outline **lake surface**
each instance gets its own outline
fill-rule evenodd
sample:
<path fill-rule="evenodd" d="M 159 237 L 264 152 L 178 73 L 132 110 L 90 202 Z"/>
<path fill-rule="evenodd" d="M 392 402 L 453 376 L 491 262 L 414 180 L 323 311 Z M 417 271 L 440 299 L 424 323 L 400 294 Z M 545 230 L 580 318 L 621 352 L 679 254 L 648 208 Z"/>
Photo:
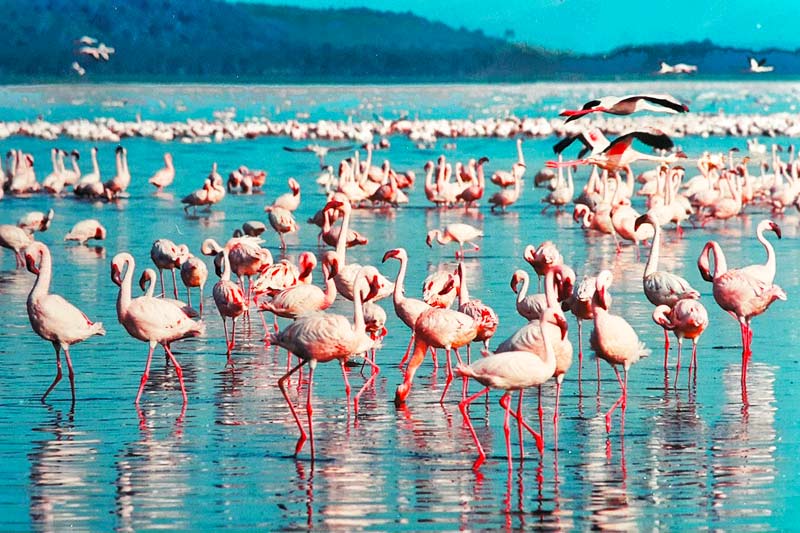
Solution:
<path fill-rule="evenodd" d="M 564 381 L 558 444 L 555 448 L 551 421 L 555 387 L 544 386 L 545 452 L 540 457 L 529 438 L 523 463 L 512 431 L 513 471 L 507 470 L 499 392 L 472 405 L 472 421 L 489 457 L 478 474 L 470 468 L 477 454 L 457 406 L 460 385 L 439 405 L 444 369 L 434 373 L 430 358 L 422 365 L 405 408 L 396 408 L 392 400 L 402 376 L 397 366 L 410 336 L 385 299 L 389 333 L 377 357 L 382 372 L 363 398 L 358 419 L 347 408 L 338 364 L 319 365 L 314 377 L 316 461 L 310 462 L 308 445 L 296 459 L 292 454 L 298 431 L 276 384 L 286 367 L 286 353 L 263 345 L 263 328 L 256 318 L 238 330 L 235 373 L 226 369 L 222 325 L 210 295 L 215 278 L 212 271 L 205 294 L 207 335 L 172 346 L 183 367 L 189 400 L 184 413 L 176 375 L 157 350 L 139 413 L 133 405 L 148 346 L 129 337 L 115 319 L 116 286 L 110 281 L 110 259 L 119 251 L 130 251 L 137 260 L 137 276 L 148 265 L 151 242 L 165 236 L 196 251 L 206 236 L 222 242 L 247 219 L 264 219 L 263 207 L 287 190 L 286 178 L 297 177 L 304 193 L 297 221 L 305 221 L 325 200 L 314 183 L 317 162 L 312 154 L 283 152 L 290 139 L 263 138 L 203 145 L 163 144 L 145 139 L 125 139 L 132 179 L 129 199 L 112 205 L 41 196 L 2 199 L 0 223 L 13 223 L 26 211 L 55 209 L 56 219 L 39 239 L 51 246 L 55 268 L 52 291 L 68 298 L 94 320 L 103 321 L 108 332 L 73 347 L 78 402 L 71 412 L 67 376 L 43 405 L 38 400 L 56 373 L 52 347 L 31 331 L 24 304 L 34 276 L 15 267 L 12 253 L 0 252 L 0 320 L 5 326 L 0 342 L 0 473 L 6 480 L 0 494 L 3 530 L 211 530 L 225 527 L 329 530 L 580 529 L 761 530 L 792 529 L 800 492 L 795 473 L 800 471 L 800 380 L 798 213 L 775 218 L 782 228 L 776 281 L 789 295 L 755 320 L 748 409 L 742 406 L 739 382 L 741 349 L 738 325 L 716 305 L 695 264 L 706 240 L 719 240 L 732 267 L 765 261 L 754 227 L 766 214 L 750 207 L 741 218 L 688 230 L 681 241 L 669 230 L 662 248 L 662 268 L 683 275 L 701 293 L 712 323 L 700 342 L 697 384 L 687 383 L 686 359 L 676 388 L 662 364 L 663 333 L 650 319 L 652 308 L 640 289 L 645 256 L 637 262 L 630 247 L 616 256 L 612 238 L 584 233 L 568 214 L 541 213 L 541 191 L 531 189 L 532 177 L 550 156 L 553 139 L 531 139 L 523 145 L 529 171 L 521 201 L 504 214 L 430 208 L 420 184 L 411 194 L 411 205 L 395 210 L 358 210 L 352 224 L 370 238 L 369 245 L 348 251 L 348 260 L 374 263 L 390 278 L 397 273 L 397 262 L 379 263 L 390 247 L 405 246 L 410 257 L 406 295 L 419 297 L 423 278 L 443 262 L 454 268 L 453 247 L 425 246 L 426 230 L 460 220 L 483 228 L 482 251 L 463 262 L 471 294 L 495 308 L 501 320 L 493 347 L 525 323 L 516 313 L 509 281 L 515 268 L 530 270 L 521 258 L 524 246 L 552 238 L 579 277 L 607 268 L 615 274 L 613 311 L 624 316 L 654 353 L 631 368 L 624 437 L 615 416 L 611 434 L 606 433 L 602 416 L 620 393 L 610 368 L 603 362 L 601 384 L 597 382 L 593 357 L 587 349 L 580 383 L 576 363 Z M 262 112 L 274 118 L 309 112 L 311 118 L 369 116 L 377 98 L 385 115 L 404 109 L 429 117 L 513 113 L 546 115 L 605 91 L 615 93 L 660 89 L 697 102 L 700 94 L 719 95 L 712 105 L 750 112 L 788 111 L 799 100 L 796 84 L 601 85 L 368 87 L 15 87 L 0 91 L 4 119 L 115 116 L 182 120 L 235 106 L 241 118 Z M 224 176 L 240 164 L 269 171 L 264 195 L 227 196 L 210 214 L 186 217 L 179 198 L 200 186 L 215 160 Z M 514 140 L 461 139 L 445 155 L 453 161 L 488 155 L 488 171 L 509 168 L 516 158 Z M 80 149 L 85 172 L 91 143 L 12 138 L 3 141 L 3 151 L 16 147 L 35 154 L 39 180 L 49 173 L 49 148 Z M 424 163 L 444 150 L 419 151 L 405 138 L 393 137 L 391 149 L 374 155 L 421 176 Z M 98 218 L 110 231 L 100 248 L 68 245 L 61 240 L 76 220 Z M 172 152 L 178 174 L 168 196 L 154 197 L 146 179 L 160 167 L 164 151 Z M 691 157 L 707 150 L 747 149 L 744 139 L 683 138 L 680 145 Z M 288 258 L 316 248 L 316 228 L 301 222 L 300 233 L 289 237 Z M 113 176 L 114 145 L 99 143 L 103 179 Z M 525 417 L 536 420 L 536 393 L 526 393 Z M 268 231 L 264 243 L 280 259 L 277 235 Z M 290 389 L 303 418 L 306 392 Z M 339 300 L 333 310 L 350 315 L 353 305 Z M 570 317 L 569 338 L 577 344 L 575 321 Z M 350 372 L 353 385 L 361 384 L 357 367 Z"/>

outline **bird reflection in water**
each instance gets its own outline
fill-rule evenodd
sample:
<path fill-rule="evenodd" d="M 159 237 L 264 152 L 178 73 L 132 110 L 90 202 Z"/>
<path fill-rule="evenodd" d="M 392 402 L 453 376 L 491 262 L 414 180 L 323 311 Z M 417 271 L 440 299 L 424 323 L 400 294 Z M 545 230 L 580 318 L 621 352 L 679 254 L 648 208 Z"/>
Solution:
<path fill-rule="evenodd" d="M 139 420 L 140 440 L 131 443 L 118 455 L 116 463 L 116 514 L 119 521 L 116 531 L 132 531 L 161 527 L 180 529 L 189 527 L 190 517 L 184 510 L 184 504 L 192 489 L 189 479 L 187 463 L 191 461 L 191 456 L 182 450 L 183 427 L 187 403 L 183 403 L 181 410 L 176 418 L 160 416 L 158 421 L 149 421 L 147 415 L 156 411 L 144 411 L 137 406 Z M 155 431 L 161 429 L 159 421 L 171 430 L 166 438 L 154 438 Z"/>
<path fill-rule="evenodd" d="M 66 415 L 61 411 L 48 406 L 47 409 L 51 415 L 50 421 L 35 429 L 45 435 L 50 434 L 52 438 L 34 441 L 34 450 L 28 455 L 31 463 L 30 483 L 30 520 L 42 531 L 63 531 L 70 527 L 79 526 L 90 528 L 89 521 L 96 514 L 90 497 L 96 490 L 88 478 L 97 456 L 97 450 L 102 442 L 96 439 L 87 439 L 84 433 L 75 430 L 74 413 L 71 409 Z"/>

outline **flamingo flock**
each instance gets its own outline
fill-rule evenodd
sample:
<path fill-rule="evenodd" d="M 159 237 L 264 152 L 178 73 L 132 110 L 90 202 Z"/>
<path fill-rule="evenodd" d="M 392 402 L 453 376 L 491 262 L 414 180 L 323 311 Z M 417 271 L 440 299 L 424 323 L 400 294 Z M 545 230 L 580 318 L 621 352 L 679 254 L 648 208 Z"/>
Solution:
<path fill-rule="evenodd" d="M 305 243 L 293 214 L 309 196 L 294 177 L 287 180 L 288 191 L 264 207 L 265 218 L 279 238 L 279 262 L 265 245 L 266 223 L 247 219 L 223 245 L 210 236 L 197 249 L 162 237 L 151 244 L 150 258 L 158 273 L 146 268 L 140 283 L 146 294 L 133 295 L 135 259 L 128 251 L 116 253 L 110 263 L 111 281 L 117 286 L 116 319 L 130 337 L 148 343 L 149 350 L 134 402 L 142 402 L 155 348 L 161 344 L 180 384 L 184 405 L 189 397 L 172 343 L 207 335 L 203 304 L 209 269 L 202 255 L 212 257 L 217 280 L 210 291 L 225 334 L 226 371 L 235 372 L 236 338 L 252 340 L 251 309 L 259 313 L 265 333 L 256 340 L 288 351 L 289 364 L 277 383 L 299 433 L 293 453 L 300 454 L 308 441 L 312 460 L 316 456 L 313 416 L 315 370 L 320 363 L 337 362 L 342 370 L 347 404 L 359 418 L 361 395 L 374 386 L 381 371 L 376 359 L 392 321 L 378 302 L 391 296 L 394 311 L 409 338 L 404 354 L 386 362 L 401 365 L 402 379 L 395 389 L 394 402 L 398 407 L 425 396 L 427 384 L 412 386 L 429 352 L 434 359 L 434 375 L 438 370 L 437 351 L 444 350 L 445 384 L 436 393 L 441 405 L 455 400 L 478 455 L 472 466 L 477 471 L 488 457 L 473 425 L 470 407 L 490 391 L 499 389 L 508 466 L 512 468 L 511 418 L 518 424 L 520 459 L 524 458 L 523 430 L 533 435 L 539 455 L 545 453 L 542 386 L 552 380 L 555 387 L 553 436 L 557 446 L 560 401 L 566 377 L 576 370 L 579 387 L 584 353 L 583 320 L 593 323 L 588 345 L 597 359 L 598 402 L 601 359 L 611 366 L 621 391 L 603 416 L 607 433 L 618 408 L 620 433 L 624 433 L 630 369 L 650 353 L 629 321 L 631 309 L 618 303 L 632 296 L 619 294 L 612 308 L 611 289 L 617 275 L 607 266 L 632 244 L 638 261 L 640 244 L 650 248 L 642 273 L 642 300 L 653 304 L 652 321 L 664 330 L 664 369 L 667 373 L 670 331 L 678 344 L 674 387 L 678 379 L 683 339 L 693 341 L 689 370 L 696 383 L 699 339 L 712 326 L 701 294 L 664 257 L 682 237 L 682 222 L 706 232 L 749 209 L 764 208 L 777 216 L 800 199 L 800 162 L 791 151 L 786 162 L 776 148 L 764 156 L 766 165 L 756 177 L 747 170 L 753 157 L 705 153 L 696 159 L 699 174 L 685 181 L 689 160 L 662 129 L 644 128 L 624 132 L 609 142 L 594 124 L 553 148 L 557 157 L 535 176 L 533 185 L 548 188 L 542 201 L 560 211 L 572 208 L 574 219 L 594 242 L 613 238 L 616 254 L 594 264 L 580 279 L 568 264 L 573 252 L 557 247 L 557 235 L 537 245 L 529 244 L 511 267 L 510 290 L 504 296 L 517 312 L 503 317 L 488 303 L 499 296 L 475 289 L 469 264 L 479 263 L 493 236 L 466 222 L 473 211 L 488 206 L 499 218 L 518 213 L 526 169 L 522 137 L 516 139 L 517 162 L 489 174 L 496 193 L 485 195 L 487 158 L 481 155 L 453 165 L 442 156 L 425 164 L 424 192 L 430 208 L 449 215 L 442 228 L 407 228 L 402 238 L 429 245 L 457 243 L 456 264 L 433 265 L 418 294 L 406 296 L 406 277 L 413 258 L 399 243 L 369 241 L 363 216 L 379 217 L 410 202 L 407 192 L 415 184 L 414 170 L 397 170 L 388 160 L 373 166 L 373 153 L 388 147 L 366 143 L 366 157 L 354 146 L 288 148 L 317 155 L 324 174 L 318 178 L 322 208 L 309 222 L 319 225 L 318 247 L 333 246 L 334 250 L 303 250 L 293 262 L 285 250 Z M 107 330 L 61 297 L 48 292 L 56 273 L 48 246 L 36 238 L 50 227 L 55 213 L 29 213 L 16 224 L 0 224 L 0 245 L 14 252 L 17 265 L 37 275 L 26 304 L 33 332 L 54 345 L 58 374 L 40 400 L 44 402 L 62 377 L 60 353 L 67 360 L 72 402 L 76 402 L 74 371 L 69 348 Z M 776 249 L 764 234 L 769 231 L 781 238 L 781 228 L 768 218 L 757 225 L 756 237 L 767 252 L 767 262 L 729 270 L 721 245 L 710 239 L 697 261 L 702 278 L 712 284 L 713 301 L 739 323 L 742 343 L 741 376 L 742 403 L 747 405 L 747 369 L 752 357 L 753 319 L 788 294 L 774 283 L 777 267 Z M 116 175 L 103 183 L 93 149 L 93 176 L 81 176 L 74 154 L 72 174 L 63 167 L 66 151 L 52 150 L 54 172 L 38 187 L 30 154 L 10 151 L 5 172 L 7 191 L 44 192 L 60 195 L 84 187 L 98 204 L 125 200 L 131 179 L 125 147 L 118 147 Z M 267 173 L 238 166 L 225 185 L 215 163 L 203 186 L 182 199 L 187 223 L 203 219 L 187 210 L 236 201 L 225 194 L 260 193 Z M 598 98 L 561 114 L 577 125 L 600 113 L 628 115 L 644 111 L 688 114 L 688 106 L 668 94 Z M 348 248 L 370 244 L 383 248 L 383 263 L 395 259 L 400 265 L 393 282 L 374 265 L 348 255 Z M 95 218 L 79 221 L 63 239 L 84 245 L 91 239 L 106 239 L 109 233 Z M 170 153 L 150 180 L 158 194 L 175 183 L 176 169 Z M 537 429 L 525 421 L 522 396 L 535 386 L 539 396 Z M 305 421 L 290 395 L 289 382 L 307 367 L 308 376 L 298 378 L 297 388 L 306 387 Z M 363 383 L 352 399 L 348 365 L 362 363 Z M 577 319 L 578 361 L 573 365 L 574 348 L 568 336 L 567 311 Z M 500 324 L 520 319 L 524 322 L 506 340 L 494 341 Z M 563 155 L 578 136 L 583 147 L 576 160 L 565 160 Z M 337 151 L 347 156 L 335 168 L 327 165 L 324 159 Z M 411 132 L 406 119 L 389 124 L 387 131 Z M 636 176 L 631 165 L 649 163 L 656 165 Z M 171 299 L 164 284 L 164 269 L 172 273 Z M 533 293 L 531 273 L 537 274 L 543 293 Z M 187 303 L 179 299 L 178 273 L 186 289 Z M 346 300 L 346 315 L 332 310 L 337 300 Z M 191 305 L 191 289 L 199 289 L 198 312 Z M 634 142 L 648 146 L 646 153 L 633 148 Z M 519 392 L 516 410 L 511 407 L 513 392 Z M 471 379 L 483 387 L 470 394 Z M 479 354 L 472 354 L 471 344 L 480 342 Z M 582 181 L 580 167 L 592 167 Z M 275 317 L 268 327 L 265 312 Z M 153 290 L 160 279 L 160 296 Z"/>

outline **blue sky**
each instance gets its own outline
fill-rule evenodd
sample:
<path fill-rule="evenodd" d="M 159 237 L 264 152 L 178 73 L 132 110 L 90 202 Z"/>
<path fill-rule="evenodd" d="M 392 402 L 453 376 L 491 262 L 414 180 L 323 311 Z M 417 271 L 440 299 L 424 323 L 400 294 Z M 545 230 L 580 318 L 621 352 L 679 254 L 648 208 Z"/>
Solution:
<path fill-rule="evenodd" d="M 409 0 L 403 1 L 377 0 L 246 0 L 264 3 L 316 8 L 341 7 L 367 7 L 383 11 L 412 12 L 426 18 L 444 22 L 454 27 L 479 28 L 489 35 L 502 36 L 508 28 L 514 31 L 515 39 L 551 49 L 572 50 L 580 52 L 601 52 L 623 45 L 710 39 L 718 44 L 757 49 L 776 47 L 791 49 L 800 48 L 800 32 L 796 28 L 800 20 L 800 3 L 794 0 L 673 0 L 669 2 L 602 0 L 507 0 L 488 2 L 484 0 Z"/>

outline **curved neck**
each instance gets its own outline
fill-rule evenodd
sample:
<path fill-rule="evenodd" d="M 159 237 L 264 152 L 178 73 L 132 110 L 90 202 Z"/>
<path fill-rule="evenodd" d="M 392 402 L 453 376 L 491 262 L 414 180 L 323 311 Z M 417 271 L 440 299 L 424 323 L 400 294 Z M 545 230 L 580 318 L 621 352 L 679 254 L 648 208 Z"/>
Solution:
<path fill-rule="evenodd" d="M 459 282 L 459 308 L 470 301 L 469 294 L 467 286 L 466 277 L 464 274 L 463 269 L 460 269 Z"/>
<path fill-rule="evenodd" d="M 556 362 L 556 358 L 553 346 L 554 341 L 553 328 L 548 326 L 551 324 L 541 320 L 540 324 L 545 352 L 544 364 L 555 366 Z"/>
<path fill-rule="evenodd" d="M 525 164 L 524 155 L 523 156 L 522 145 L 522 140 L 521 138 L 517 140 L 517 144 L 518 162 L 522 164 Z"/>
<path fill-rule="evenodd" d="M 332 305 L 336 298 L 337 292 L 335 281 L 333 276 L 329 276 L 329 267 L 324 263 L 322 267 L 324 279 L 326 280 L 326 285 L 324 293 L 323 309 L 326 309 Z"/>
<path fill-rule="evenodd" d="M 337 240 L 336 251 L 337 257 L 340 262 L 342 267 L 346 264 L 345 260 L 347 237 L 349 229 L 349 224 L 351 209 L 346 204 L 342 210 L 343 212 L 342 223 L 338 241 Z"/>
<path fill-rule="evenodd" d="M 356 276 L 354 287 L 354 300 L 353 331 L 357 333 L 365 331 L 365 325 L 363 313 L 362 294 L 366 280 L 363 270 L 362 268 Z"/>
<path fill-rule="evenodd" d="M 699 262 L 710 272 L 712 280 L 727 272 L 726 258 L 719 244 L 715 241 L 709 241 L 701 254 Z M 710 264 L 709 263 L 713 255 L 714 270 L 710 270 Z"/>
<path fill-rule="evenodd" d="M 441 230 L 434 230 L 434 235 L 436 239 L 439 244 L 447 244 L 452 240 L 448 238 L 447 238 Z"/>
<path fill-rule="evenodd" d="M 767 253 L 767 260 L 764 266 L 769 273 L 773 280 L 776 272 L 776 258 L 774 249 L 771 243 L 764 237 L 764 227 L 759 226 L 757 233 L 757 238 L 764 247 Z"/>
<path fill-rule="evenodd" d="M 482 189 L 486 188 L 485 187 L 484 164 L 483 162 L 482 162 L 477 165 L 477 176 L 478 186 Z"/>
<path fill-rule="evenodd" d="M 645 269 L 644 275 L 648 276 L 657 271 L 658 266 L 660 249 L 661 229 L 659 223 L 651 222 L 654 229 L 653 243 Z"/>
<path fill-rule="evenodd" d="M 220 279 L 223 281 L 230 281 L 231 277 L 231 269 L 228 251 L 225 249 L 222 250 L 223 258 L 223 268 L 222 273 Z"/>
<path fill-rule="evenodd" d="M 117 306 L 118 316 L 121 316 L 130 304 L 132 297 L 132 279 L 135 265 L 133 257 L 125 258 L 122 268 L 125 272 L 121 283 L 117 301 Z"/>
<path fill-rule="evenodd" d="M 31 291 L 29 298 L 38 298 L 48 294 L 51 281 L 52 266 L 50 252 L 46 248 L 42 247 L 41 257 L 39 267 L 39 273 Z"/>
<path fill-rule="evenodd" d="M 545 276 L 545 296 L 548 309 L 558 307 L 558 295 L 555 280 L 555 270 L 550 267 Z M 524 285 L 523 288 L 526 289 L 528 285 Z"/>
<path fill-rule="evenodd" d="M 404 291 L 404 287 L 403 287 L 407 269 L 407 258 L 401 256 L 400 261 L 400 267 L 396 279 L 393 294 L 393 300 L 395 305 L 400 305 L 405 301 Z"/>
<path fill-rule="evenodd" d="M 93 171 L 93 173 L 99 175 L 99 166 L 97 160 L 97 152 L 96 150 L 92 150 L 91 155 Z"/>
<path fill-rule="evenodd" d="M 155 279 L 155 272 L 151 269 L 145 269 L 145 275 L 148 282 L 147 288 L 144 294 L 148 297 L 154 297 Z"/>
<path fill-rule="evenodd" d="M 520 305 L 524 300 L 527 294 L 528 289 L 529 285 L 529 277 L 526 272 L 522 271 L 523 272 L 522 279 L 522 286 L 519 290 L 517 294 L 517 305 Z"/>

